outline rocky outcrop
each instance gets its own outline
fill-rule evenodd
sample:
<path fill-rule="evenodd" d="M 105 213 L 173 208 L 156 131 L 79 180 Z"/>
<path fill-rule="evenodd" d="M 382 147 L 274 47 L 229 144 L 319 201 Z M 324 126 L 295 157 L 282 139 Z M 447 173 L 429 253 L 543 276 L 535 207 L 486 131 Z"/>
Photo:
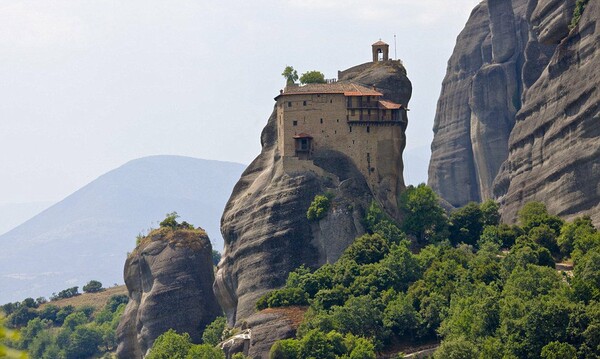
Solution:
<path fill-rule="evenodd" d="M 523 107 L 516 116 L 516 122 L 508 143 L 509 155 L 495 181 L 494 194 L 501 202 L 503 218 L 509 221 L 514 219 L 519 208 L 528 201 L 544 201 L 551 212 L 565 218 L 569 218 L 582 214 L 590 215 L 595 225 L 600 226 L 600 131 L 600 93 L 597 88 L 600 83 L 600 25 L 600 3 L 593 1 L 589 2 L 576 28 L 569 33 L 565 26 L 570 20 L 568 2 L 558 2 L 540 1 L 533 14 L 537 30 L 546 41 L 560 43 L 540 77 L 531 87 L 524 98 Z M 539 18 L 544 14 L 552 18 Z"/>
<path fill-rule="evenodd" d="M 577 214 L 591 214 L 600 225 L 597 208 L 600 195 L 597 181 L 588 181 L 598 174 L 598 96 L 597 14 L 597 2 L 590 2 L 577 28 L 569 33 L 569 26 L 576 0 L 498 0 L 483 2 L 474 9 L 465 28 L 458 38 L 442 88 L 435 120 L 428 184 L 453 206 L 462 206 L 468 202 L 494 198 L 500 201 L 504 220 L 514 221 L 518 209 L 527 201 L 544 201 L 552 212 L 567 218 Z"/>
<path fill-rule="evenodd" d="M 547 63 L 554 46 L 540 44 L 526 19 L 532 8 L 527 0 L 498 0 L 493 2 L 483 1 L 474 9 L 464 29 L 458 37 L 456 47 L 448 63 L 447 73 L 443 82 L 434 123 L 434 136 L 428 183 L 440 196 L 454 206 L 461 206 L 471 201 L 480 201 L 492 197 L 492 185 L 500 167 L 508 155 L 508 139 L 515 121 L 515 115 L 520 108 L 522 96 L 536 80 Z"/>
<path fill-rule="evenodd" d="M 340 152 L 328 151 L 314 151 L 312 161 L 302 161 L 303 165 L 296 170 L 284 169 L 284 160 L 277 148 L 278 139 L 276 111 L 274 111 L 261 135 L 262 152 L 248 167 L 235 187 L 223 214 L 221 227 L 225 242 L 225 250 L 217 271 L 214 289 L 218 299 L 226 314 L 230 325 L 238 324 L 254 314 L 256 300 L 268 291 L 283 285 L 289 272 L 302 264 L 313 268 L 338 259 L 342 252 L 356 237 L 364 232 L 361 220 L 374 196 L 362 175 L 347 156 Z M 387 97 L 406 105 L 410 97 L 410 84 L 401 65 L 395 61 L 387 61 L 383 63 L 367 64 L 352 74 L 352 80 L 368 86 L 374 85 Z M 330 192 L 334 195 L 331 210 L 326 218 L 317 223 L 307 221 L 306 212 L 315 195 Z M 402 163 L 397 166 L 401 177 Z M 341 75 L 340 80 L 349 80 Z"/>
<path fill-rule="evenodd" d="M 117 329 L 118 345 L 117 354 L 118 358 L 142 358 L 158 336 L 172 327 L 180 333 L 187 332 L 195 343 L 200 343 L 202 330 L 222 312 L 211 289 L 214 279 L 210 240 L 202 229 L 182 229 L 160 228 L 149 233 L 128 257 L 125 265 L 124 276 L 130 299 Z"/>
<path fill-rule="evenodd" d="M 242 353 L 247 356 L 254 359 L 269 359 L 268 353 L 271 347 L 276 341 L 294 337 L 305 312 L 307 307 L 286 307 L 284 308 L 269 308 L 259 312 L 255 313 L 242 322 L 240 333 L 224 341 L 220 346 L 225 352 L 228 359 L 235 353 Z"/>

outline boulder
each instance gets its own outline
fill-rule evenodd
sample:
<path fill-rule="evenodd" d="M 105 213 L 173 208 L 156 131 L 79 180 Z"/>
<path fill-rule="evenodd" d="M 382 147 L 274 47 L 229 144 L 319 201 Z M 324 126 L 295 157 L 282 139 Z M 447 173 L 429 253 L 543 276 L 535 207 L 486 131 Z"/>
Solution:
<path fill-rule="evenodd" d="M 200 343 L 204 328 L 222 313 L 212 291 L 214 275 L 211 243 L 203 229 L 175 229 L 162 227 L 149 233 L 127 258 L 124 271 L 124 277 L 130 299 L 117 329 L 118 346 L 117 353 L 118 358 L 142 358 L 158 336 L 171 328 L 180 333 L 188 332 L 194 343 Z"/>

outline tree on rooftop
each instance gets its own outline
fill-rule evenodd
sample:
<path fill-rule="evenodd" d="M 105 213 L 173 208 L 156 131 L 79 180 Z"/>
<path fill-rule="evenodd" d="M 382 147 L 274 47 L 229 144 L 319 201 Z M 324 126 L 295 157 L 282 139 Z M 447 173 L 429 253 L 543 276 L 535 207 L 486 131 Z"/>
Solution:
<path fill-rule="evenodd" d="M 323 73 L 319 71 L 313 70 L 315 71 L 308 71 L 302 74 L 300 78 L 300 82 L 303 84 L 321 83 L 325 83 L 325 77 Z"/>
<path fill-rule="evenodd" d="M 282 74 L 283 77 L 286 78 L 286 85 L 292 85 L 299 79 L 298 74 L 296 70 L 291 66 L 286 66 Z"/>

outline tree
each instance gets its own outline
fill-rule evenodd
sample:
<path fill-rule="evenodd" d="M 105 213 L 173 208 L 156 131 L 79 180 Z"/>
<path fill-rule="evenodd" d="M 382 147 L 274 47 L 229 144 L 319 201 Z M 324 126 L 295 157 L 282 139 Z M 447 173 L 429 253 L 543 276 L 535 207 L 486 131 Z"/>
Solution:
<path fill-rule="evenodd" d="M 577 355 L 575 347 L 567 343 L 562 343 L 557 341 L 553 341 L 548 344 L 542 348 L 541 354 L 541 358 L 546 359 L 576 359 Z"/>
<path fill-rule="evenodd" d="M 95 293 L 104 290 L 103 286 L 102 288 L 102 283 L 96 280 L 92 280 L 83 286 L 83 291 L 87 293 Z"/>
<path fill-rule="evenodd" d="M 271 347 L 269 355 L 269 359 L 300 359 L 300 354 L 301 346 L 299 340 L 290 339 L 286 339 L 278 341 Z"/>
<path fill-rule="evenodd" d="M 174 329 L 169 329 L 168 331 L 160 335 L 154 342 L 146 358 L 149 359 L 185 359 L 192 346 L 191 339 L 188 333 L 178 334 Z"/>
<path fill-rule="evenodd" d="M 211 345 L 215 346 L 221 342 L 226 325 L 226 318 L 223 316 L 216 318 L 213 322 L 206 326 L 202 336 L 202 343 Z"/>
<path fill-rule="evenodd" d="M 215 348 L 210 345 L 206 344 L 200 345 L 193 345 L 189 350 L 184 359 L 225 359 L 225 355 L 223 351 L 217 348 Z"/>
<path fill-rule="evenodd" d="M 328 194 L 323 195 L 316 195 L 311 203 L 307 211 L 307 219 L 312 221 L 319 220 L 325 217 L 330 208 L 331 200 L 332 195 Z"/>
<path fill-rule="evenodd" d="M 538 202 L 528 202 L 518 212 L 519 222 L 527 234 L 530 230 L 543 224 L 548 225 L 555 233 L 558 236 L 560 232 L 563 222 L 560 218 L 549 214 L 544 203 Z"/>
<path fill-rule="evenodd" d="M 417 240 L 422 243 L 435 241 L 444 238 L 446 234 L 447 220 L 445 213 L 439 203 L 438 198 L 431 188 L 422 183 L 416 187 L 412 186 L 408 186 L 400 198 L 400 208 L 404 216 L 404 221 L 401 227 L 408 234 L 415 236 Z"/>
<path fill-rule="evenodd" d="M 68 344 L 65 350 L 65 355 L 66 359 L 90 358 L 95 354 L 99 352 L 98 346 L 102 343 L 102 337 L 99 331 L 83 326 L 79 326 L 69 337 Z"/>
<path fill-rule="evenodd" d="M 495 200 L 489 199 L 481 204 L 480 207 L 482 215 L 482 221 L 484 226 L 497 225 L 500 223 L 499 205 Z"/>
<path fill-rule="evenodd" d="M 463 242 L 471 245 L 475 245 L 480 236 L 483 229 L 483 216 L 479 205 L 474 202 L 471 202 L 463 207 L 452 212 L 450 216 L 449 235 L 449 239 L 453 244 L 457 244 Z"/>
<path fill-rule="evenodd" d="M 178 227 L 179 223 L 177 222 L 177 218 L 181 217 L 177 214 L 178 213 L 174 211 L 166 214 L 166 218 L 162 221 L 159 223 L 160 227 L 166 227 L 170 228 L 175 229 Z"/>
<path fill-rule="evenodd" d="M 300 76 L 300 82 L 303 84 L 326 83 L 324 74 L 319 71 L 313 70 L 315 71 L 308 71 L 304 73 Z"/>
<path fill-rule="evenodd" d="M 282 71 L 282 75 L 286 80 L 286 85 L 291 85 L 295 84 L 295 80 L 296 81 L 299 79 L 297 71 L 291 66 L 286 66 L 283 72 Z"/>

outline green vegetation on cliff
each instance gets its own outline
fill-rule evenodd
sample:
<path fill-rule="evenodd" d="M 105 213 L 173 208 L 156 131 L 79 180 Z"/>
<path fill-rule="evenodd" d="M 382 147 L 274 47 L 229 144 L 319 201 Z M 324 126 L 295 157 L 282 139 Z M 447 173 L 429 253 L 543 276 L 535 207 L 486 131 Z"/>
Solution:
<path fill-rule="evenodd" d="M 421 186 L 409 188 L 401 200 L 406 222 L 398 227 L 373 204 L 365 220 L 369 233 L 355 240 L 337 263 L 325 265 L 314 271 L 301 267 L 289 274 L 286 286 L 263 296 L 257 303 L 258 308 L 309 304 L 309 308 L 297 332 L 297 338 L 278 342 L 271 351 L 271 358 L 304 358 L 318 352 L 318 357 L 331 358 L 353 357 L 346 344 L 348 336 L 358 337 L 376 352 L 401 351 L 404 347 L 442 341 L 435 358 L 588 358 L 600 356 L 600 305 L 600 236 L 587 217 L 569 223 L 549 214 L 542 203 L 529 203 L 519 213 L 519 225 L 500 224 L 497 204 L 489 201 L 480 205 L 472 203 L 445 216 L 429 187 Z M 554 270 L 556 260 L 571 257 L 575 264 L 572 274 Z"/>

